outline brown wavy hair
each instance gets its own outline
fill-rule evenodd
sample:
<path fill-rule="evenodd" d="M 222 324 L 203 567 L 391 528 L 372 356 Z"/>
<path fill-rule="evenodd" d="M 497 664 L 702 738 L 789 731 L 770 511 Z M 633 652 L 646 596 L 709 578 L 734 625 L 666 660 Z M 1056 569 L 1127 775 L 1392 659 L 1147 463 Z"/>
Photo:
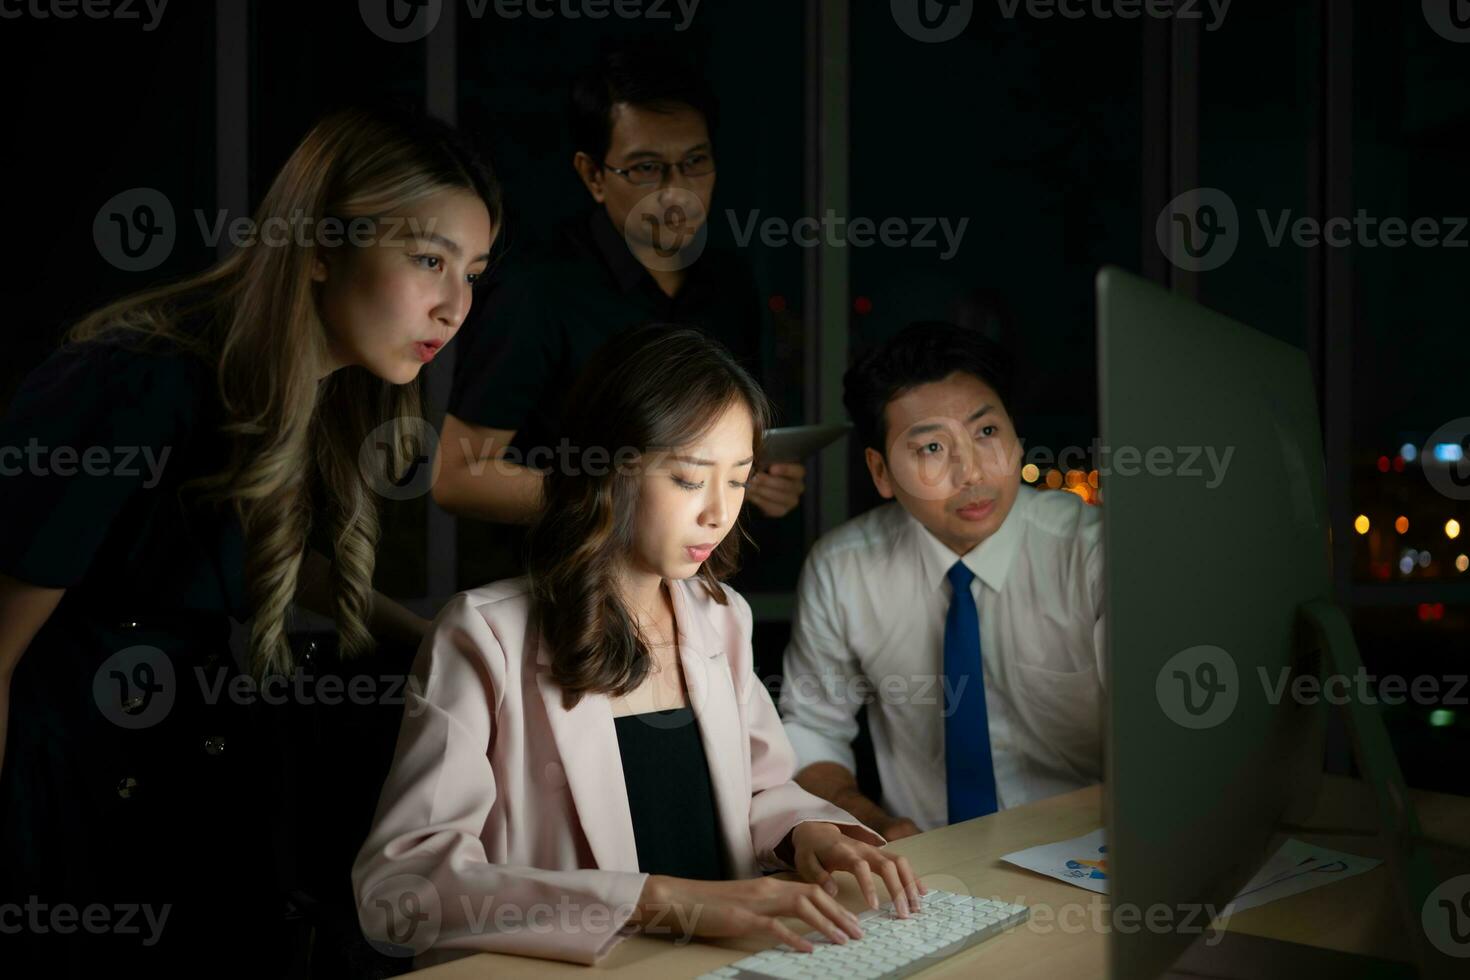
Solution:
<path fill-rule="evenodd" d="M 405 468 L 413 420 L 421 415 L 418 382 L 396 387 L 359 367 L 344 367 L 318 380 L 328 341 L 310 271 L 324 246 L 293 234 L 282 244 L 241 247 L 201 273 L 118 300 L 86 316 L 67 333 L 76 344 L 104 337 L 127 339 L 146 347 L 160 340 L 196 355 L 215 368 L 228 460 L 222 470 L 190 482 L 203 498 L 234 507 L 246 541 L 245 578 L 253 609 L 249 644 L 251 671 L 258 676 L 294 667 L 284 621 L 295 596 L 314 510 L 323 517 L 334 549 L 331 581 L 340 655 L 346 658 L 371 650 L 374 641 L 368 627 L 379 524 L 375 498 L 358 465 L 359 446 L 377 426 L 392 421 L 400 438 L 392 440 L 394 473 Z M 257 229 L 302 215 L 348 221 L 385 215 L 446 190 L 466 190 L 484 202 L 494 228 L 501 223 L 500 193 L 493 173 L 458 132 L 445 123 L 392 104 L 344 109 L 325 117 L 306 134 L 275 178 L 254 216 Z"/>
<path fill-rule="evenodd" d="M 616 573 L 631 551 L 646 455 L 690 444 L 708 432 L 731 405 L 742 404 L 751 412 L 756 460 L 773 411 L 760 386 L 723 346 L 696 330 L 655 323 L 626 333 L 602 348 L 587 365 L 566 400 L 562 435 L 587 464 L 552 469 L 544 479 L 544 506 L 527 539 L 527 565 L 536 622 L 551 651 L 553 677 L 562 688 L 564 706 L 574 707 L 585 692 L 624 695 L 641 685 L 652 665 L 648 645 L 616 589 Z M 743 514 L 695 575 L 710 596 L 722 605 L 728 602 L 720 582 L 738 570 L 741 537 L 748 541 Z M 593 466 L 589 450 L 606 453 L 607 465 Z"/>

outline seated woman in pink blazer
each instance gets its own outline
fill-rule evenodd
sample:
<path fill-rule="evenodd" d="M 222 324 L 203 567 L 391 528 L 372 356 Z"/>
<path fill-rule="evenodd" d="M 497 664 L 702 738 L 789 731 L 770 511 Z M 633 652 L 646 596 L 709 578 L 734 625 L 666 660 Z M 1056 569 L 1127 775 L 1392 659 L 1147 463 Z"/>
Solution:
<path fill-rule="evenodd" d="M 904 916 L 923 891 L 906 860 L 881 851 L 885 838 L 793 782 L 795 758 L 769 694 L 752 669 L 751 613 L 745 599 L 719 581 L 735 569 L 738 543 L 734 530 L 770 410 L 758 386 L 721 346 L 695 331 L 650 326 L 622 336 L 590 363 L 566 406 L 566 446 L 544 483 L 544 513 L 529 538 L 528 575 L 460 593 L 439 615 L 419 651 L 396 752 L 371 831 L 354 864 L 353 879 L 363 932 L 378 948 L 419 957 L 419 965 L 477 950 L 594 963 L 633 929 L 688 938 L 768 933 L 803 951 L 813 947 L 775 917 L 796 917 L 840 943 L 861 934 L 855 918 L 834 899 L 833 871 L 852 873 L 874 909 L 879 878 Z M 765 869 L 797 870 L 804 882 L 759 877 Z"/>

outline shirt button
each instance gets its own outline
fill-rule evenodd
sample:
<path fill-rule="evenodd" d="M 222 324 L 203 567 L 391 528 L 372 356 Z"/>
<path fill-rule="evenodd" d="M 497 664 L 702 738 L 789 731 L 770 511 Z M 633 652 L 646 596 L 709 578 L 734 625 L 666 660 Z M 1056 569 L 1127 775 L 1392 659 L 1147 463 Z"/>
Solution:
<path fill-rule="evenodd" d="M 204 738 L 203 745 L 205 752 L 212 756 L 219 756 L 224 751 L 225 745 L 225 740 L 223 736 L 216 735 Z"/>
<path fill-rule="evenodd" d="M 136 794 L 138 783 L 136 779 L 132 777 L 126 777 L 117 784 L 117 793 L 120 798 L 124 799 L 128 799 Z"/>

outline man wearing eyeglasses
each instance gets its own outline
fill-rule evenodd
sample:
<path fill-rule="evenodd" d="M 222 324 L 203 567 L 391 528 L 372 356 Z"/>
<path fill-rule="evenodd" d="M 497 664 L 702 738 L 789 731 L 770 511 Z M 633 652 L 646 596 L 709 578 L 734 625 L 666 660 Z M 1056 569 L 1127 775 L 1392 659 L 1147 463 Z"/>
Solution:
<path fill-rule="evenodd" d="M 441 435 L 441 469 L 433 490 L 436 503 L 457 514 L 504 524 L 528 524 L 541 507 L 541 471 L 563 463 L 556 453 L 561 401 L 594 351 L 630 327 L 653 321 L 693 325 L 726 345 L 757 379 L 762 377 L 761 311 L 753 278 L 738 255 L 704 245 L 717 169 L 712 136 L 718 104 L 697 70 L 663 43 L 617 49 L 575 82 L 569 119 L 576 149 L 572 162 L 594 206 L 564 230 L 549 254 L 509 265 L 475 305 L 458 345 L 454 383 Z M 778 463 L 752 477 L 746 499 L 762 514 L 780 518 L 796 507 L 804 487 L 804 467 Z"/>

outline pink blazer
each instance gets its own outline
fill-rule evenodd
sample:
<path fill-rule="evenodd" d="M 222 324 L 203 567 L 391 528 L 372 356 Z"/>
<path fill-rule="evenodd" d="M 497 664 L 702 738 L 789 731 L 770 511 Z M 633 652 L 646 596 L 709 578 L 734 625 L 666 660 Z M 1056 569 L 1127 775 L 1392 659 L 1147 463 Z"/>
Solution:
<path fill-rule="evenodd" d="M 420 955 L 420 966 L 453 951 L 493 951 L 593 964 L 636 927 L 626 926 L 643 886 L 610 700 L 591 693 L 568 712 L 550 675 L 550 655 L 531 620 L 528 583 L 521 577 L 461 593 L 440 612 L 417 654 L 392 768 L 385 781 L 371 832 L 356 858 L 352 875 L 361 924 L 367 939 Z M 830 821 L 855 838 L 882 847 L 885 838 L 793 782 L 796 758 L 768 692 L 752 669 L 750 606 L 737 592 L 723 586 L 729 604 L 717 604 L 695 580 L 670 581 L 682 668 L 707 759 L 727 867 L 739 878 L 758 877 L 763 869 L 793 870 L 773 850 L 802 821 Z"/>

